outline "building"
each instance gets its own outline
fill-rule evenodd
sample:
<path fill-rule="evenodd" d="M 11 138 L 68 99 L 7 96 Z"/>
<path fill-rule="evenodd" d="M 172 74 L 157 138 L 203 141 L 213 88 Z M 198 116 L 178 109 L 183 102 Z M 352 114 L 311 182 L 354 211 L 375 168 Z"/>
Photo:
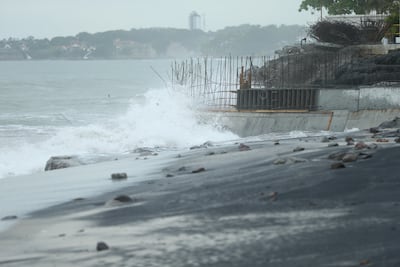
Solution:
<path fill-rule="evenodd" d="M 197 12 L 193 11 L 189 16 L 189 29 L 192 30 L 201 30 L 201 17 Z"/>

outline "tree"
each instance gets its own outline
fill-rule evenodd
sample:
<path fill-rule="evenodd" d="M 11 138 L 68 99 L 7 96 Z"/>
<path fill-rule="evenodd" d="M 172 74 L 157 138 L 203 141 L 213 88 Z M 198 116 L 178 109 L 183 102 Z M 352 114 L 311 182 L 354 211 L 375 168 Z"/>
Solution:
<path fill-rule="evenodd" d="M 395 1 L 391 0 L 303 0 L 299 8 L 299 11 L 312 9 L 316 10 L 320 10 L 324 7 L 330 15 L 350 14 L 354 13 L 357 14 L 365 14 L 375 9 L 379 13 L 391 13 L 397 11 L 399 3 Z"/>

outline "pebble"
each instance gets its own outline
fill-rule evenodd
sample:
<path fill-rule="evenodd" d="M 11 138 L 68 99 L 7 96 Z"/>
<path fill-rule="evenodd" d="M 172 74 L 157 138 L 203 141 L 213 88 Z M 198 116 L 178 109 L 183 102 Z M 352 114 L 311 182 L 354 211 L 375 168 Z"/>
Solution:
<path fill-rule="evenodd" d="M 199 168 L 195 170 L 192 171 L 192 173 L 198 173 L 206 171 L 204 170 L 206 169 L 202 167 L 200 168 Z"/>
<path fill-rule="evenodd" d="M 345 165 L 343 163 L 339 162 L 331 164 L 331 169 L 338 169 L 345 168 Z"/>
<path fill-rule="evenodd" d="M 112 174 L 111 175 L 111 179 L 114 180 L 126 180 L 128 178 L 127 173 L 114 173 Z"/>
<path fill-rule="evenodd" d="M 239 150 L 242 151 L 246 151 L 251 150 L 250 147 L 242 143 L 239 145 Z"/>
<path fill-rule="evenodd" d="M 3 221 L 14 220 L 18 219 L 18 217 L 14 215 L 10 216 L 7 216 L 2 218 L 1 220 Z"/>
<path fill-rule="evenodd" d="M 293 151 L 294 152 L 298 152 L 303 151 L 306 149 L 302 147 L 296 147 Z"/>
<path fill-rule="evenodd" d="M 109 250 L 109 246 L 104 242 L 100 241 L 102 242 L 98 242 L 96 248 L 97 251 L 100 251 Z"/>

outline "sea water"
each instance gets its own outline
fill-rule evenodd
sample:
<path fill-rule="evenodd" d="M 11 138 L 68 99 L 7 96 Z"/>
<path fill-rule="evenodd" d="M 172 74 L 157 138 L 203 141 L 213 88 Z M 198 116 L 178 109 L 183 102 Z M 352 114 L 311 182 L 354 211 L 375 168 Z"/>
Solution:
<path fill-rule="evenodd" d="M 64 155 L 76 155 L 90 162 L 120 154 L 129 153 L 139 147 L 165 149 L 184 148 L 210 141 L 223 141 L 238 138 L 235 134 L 220 130 L 215 124 L 199 123 L 197 113 L 198 104 L 187 97 L 184 88 L 172 90 L 168 84 L 171 61 L 167 60 L 137 60 L 133 61 L 24 61 L 0 62 L 0 178 L 8 178 L 20 175 L 43 172 L 46 162 L 51 156 Z"/>

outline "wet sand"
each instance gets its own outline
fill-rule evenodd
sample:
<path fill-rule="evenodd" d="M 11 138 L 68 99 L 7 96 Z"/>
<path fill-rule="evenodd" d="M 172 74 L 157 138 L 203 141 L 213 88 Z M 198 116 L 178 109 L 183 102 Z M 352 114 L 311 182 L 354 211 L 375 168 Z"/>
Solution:
<path fill-rule="evenodd" d="M 92 197 L 83 195 L 78 199 L 35 212 L 27 218 L 19 219 L 14 226 L 0 234 L 0 266 L 169 266 L 173 267 L 188 266 L 386 266 L 400 266 L 400 167 L 399 162 L 400 146 L 389 137 L 386 142 L 379 142 L 366 132 L 355 133 L 354 142 L 363 141 L 370 147 L 355 151 L 354 145 L 347 146 L 343 136 L 324 144 L 319 137 L 280 141 L 278 146 L 271 141 L 247 142 L 245 146 L 238 144 L 215 147 L 200 148 L 174 155 L 161 165 L 153 164 L 148 179 L 121 186 L 115 191 Z M 345 168 L 331 169 L 331 165 L 340 161 L 327 158 L 339 152 L 352 152 L 360 156 L 356 161 L 343 163 Z M 129 202 L 112 201 L 118 195 L 127 195 L 133 200 Z M 101 240 L 109 246 L 109 250 L 97 251 L 96 245 Z M 100 165 L 84 166 L 86 173 L 99 168 Z M 128 165 L 136 162 L 133 158 L 123 161 Z M 334 147 L 327 146 L 336 142 L 340 146 Z M 157 162 L 157 157 L 147 159 Z M 68 170 L 60 170 L 60 175 Z"/>

